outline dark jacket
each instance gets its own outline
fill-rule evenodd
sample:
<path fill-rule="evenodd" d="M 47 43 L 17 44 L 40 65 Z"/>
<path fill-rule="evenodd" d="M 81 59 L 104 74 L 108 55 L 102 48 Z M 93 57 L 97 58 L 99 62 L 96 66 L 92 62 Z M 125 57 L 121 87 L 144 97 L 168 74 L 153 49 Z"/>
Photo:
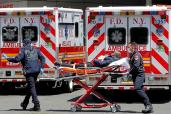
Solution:
<path fill-rule="evenodd" d="M 24 74 L 33 73 L 39 73 L 41 68 L 43 68 L 43 67 L 45 63 L 45 59 L 43 55 L 41 54 L 40 50 L 31 46 L 32 47 L 27 48 L 29 47 L 25 47 L 21 48 L 19 53 L 16 57 L 12 58 L 8 58 L 8 61 L 13 62 L 15 63 L 20 62 L 22 63 L 23 69 Z M 28 59 L 30 58 L 26 56 L 27 50 L 33 50 L 35 51 L 35 55 L 34 58 L 30 59 Z M 29 56 L 31 56 L 30 54 Z"/>
<path fill-rule="evenodd" d="M 112 62 L 119 60 L 119 58 L 114 57 L 110 56 L 106 56 L 108 57 L 105 57 L 103 61 L 100 61 L 97 59 L 94 60 L 94 65 L 97 67 L 103 67 L 107 66 Z"/>
<path fill-rule="evenodd" d="M 140 73 L 144 73 L 144 69 L 143 60 L 141 55 L 138 51 L 134 51 L 134 52 L 130 54 L 130 67 L 131 65 L 130 72 L 129 73 L 133 75 L 136 75 Z"/>

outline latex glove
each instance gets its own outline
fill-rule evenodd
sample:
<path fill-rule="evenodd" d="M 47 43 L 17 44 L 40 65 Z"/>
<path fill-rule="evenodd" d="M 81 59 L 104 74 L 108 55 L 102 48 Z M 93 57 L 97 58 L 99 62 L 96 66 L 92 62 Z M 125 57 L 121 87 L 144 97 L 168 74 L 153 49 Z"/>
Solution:
<path fill-rule="evenodd" d="M 3 53 L 2 56 L 4 59 L 8 59 L 8 56 L 7 55 Z"/>
<path fill-rule="evenodd" d="M 42 74 L 44 73 L 44 69 L 42 67 L 40 70 L 41 75 Z"/>

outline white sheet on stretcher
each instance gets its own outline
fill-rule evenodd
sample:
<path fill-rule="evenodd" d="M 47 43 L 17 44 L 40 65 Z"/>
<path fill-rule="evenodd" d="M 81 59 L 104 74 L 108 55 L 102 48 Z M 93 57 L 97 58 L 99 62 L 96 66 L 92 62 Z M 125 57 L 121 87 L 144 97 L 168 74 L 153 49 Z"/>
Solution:
<path fill-rule="evenodd" d="M 122 59 L 115 61 L 109 64 L 108 66 L 122 66 L 126 69 L 128 69 L 126 70 L 130 69 L 129 61 L 128 58 L 122 58 Z"/>

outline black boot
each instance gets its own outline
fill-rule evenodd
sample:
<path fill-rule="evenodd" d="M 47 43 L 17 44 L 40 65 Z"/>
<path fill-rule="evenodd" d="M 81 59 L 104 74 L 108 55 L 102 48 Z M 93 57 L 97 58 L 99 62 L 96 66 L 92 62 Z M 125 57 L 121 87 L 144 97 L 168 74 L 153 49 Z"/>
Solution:
<path fill-rule="evenodd" d="M 23 110 L 26 110 L 27 106 L 29 102 L 25 103 L 26 102 L 21 102 L 20 106 L 21 106 Z"/>
<path fill-rule="evenodd" d="M 153 113 L 153 109 L 152 105 L 147 105 L 145 108 L 145 110 L 142 110 L 142 113 Z"/>
<path fill-rule="evenodd" d="M 40 108 L 40 104 L 34 104 L 34 107 L 31 109 L 34 111 L 40 111 L 41 109 Z"/>

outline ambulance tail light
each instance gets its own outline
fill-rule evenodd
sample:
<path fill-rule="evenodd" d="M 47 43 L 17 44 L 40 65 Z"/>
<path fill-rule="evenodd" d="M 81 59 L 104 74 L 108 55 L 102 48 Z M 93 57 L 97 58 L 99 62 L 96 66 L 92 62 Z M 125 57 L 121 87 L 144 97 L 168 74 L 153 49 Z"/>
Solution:
<path fill-rule="evenodd" d="M 100 43 L 98 40 L 94 40 L 93 43 L 95 49 Z"/>
<path fill-rule="evenodd" d="M 157 45 L 162 45 L 163 44 L 163 40 L 158 39 L 157 41 Z"/>
<path fill-rule="evenodd" d="M 167 77 L 154 77 L 154 80 L 167 80 L 169 78 Z"/>
<path fill-rule="evenodd" d="M 151 81 L 163 81 L 168 80 L 168 77 L 166 76 L 151 76 L 153 77 L 149 77 L 148 80 Z"/>

